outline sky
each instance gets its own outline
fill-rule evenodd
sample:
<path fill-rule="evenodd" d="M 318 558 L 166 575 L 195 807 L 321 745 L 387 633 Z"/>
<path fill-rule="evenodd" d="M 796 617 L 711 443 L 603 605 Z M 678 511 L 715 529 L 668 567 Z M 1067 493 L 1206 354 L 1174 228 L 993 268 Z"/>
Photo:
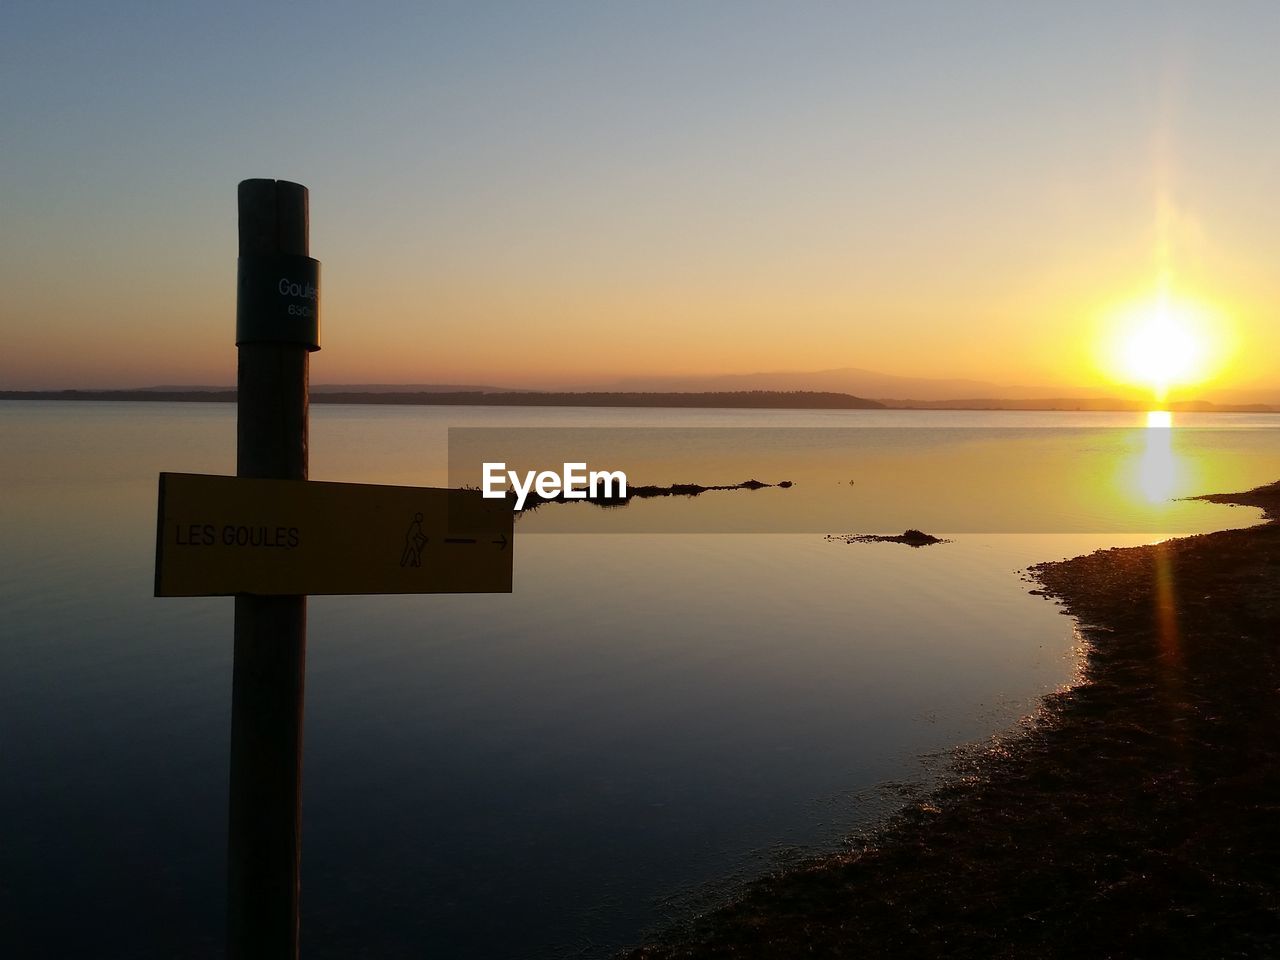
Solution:
<path fill-rule="evenodd" d="M 1273 68 L 1280 9 L 1275 3 L 757 2 L 334 3 L 7 3 L 0 39 L 0 389 L 233 383 L 237 181 L 255 176 L 295 180 L 311 189 L 311 251 L 322 263 L 322 350 L 312 357 L 313 383 L 472 383 L 538 387 L 596 383 L 616 377 L 861 367 L 902 375 L 1105 388 L 1117 378 L 1105 355 L 1123 313 L 1161 288 L 1201 310 L 1211 351 L 1198 391 L 1280 387 L 1279 299 L 1280 73 Z"/>

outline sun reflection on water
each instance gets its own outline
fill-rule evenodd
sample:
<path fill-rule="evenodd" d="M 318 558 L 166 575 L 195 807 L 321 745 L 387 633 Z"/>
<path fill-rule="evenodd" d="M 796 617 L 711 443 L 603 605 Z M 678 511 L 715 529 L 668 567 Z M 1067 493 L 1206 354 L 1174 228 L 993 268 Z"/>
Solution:
<path fill-rule="evenodd" d="M 1147 420 L 1142 453 L 1138 461 L 1136 474 L 1137 486 L 1143 498 L 1150 504 L 1166 503 L 1171 500 L 1181 479 L 1182 469 L 1173 447 L 1172 414 L 1167 411 L 1150 411 L 1147 415 Z"/>

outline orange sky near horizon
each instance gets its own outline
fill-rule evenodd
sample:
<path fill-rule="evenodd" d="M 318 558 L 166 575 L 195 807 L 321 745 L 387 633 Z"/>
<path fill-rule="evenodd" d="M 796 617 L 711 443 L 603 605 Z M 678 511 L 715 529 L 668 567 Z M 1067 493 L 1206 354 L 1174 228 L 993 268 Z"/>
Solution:
<path fill-rule="evenodd" d="M 101 22 L 79 42 L 65 41 L 38 6 L 23 12 L 29 59 L 3 69 L 25 77 L 30 94 L 12 101 L 24 136 L 0 176 L 6 202 L 0 269 L 5 347 L 0 353 L 0 389 L 233 383 L 235 183 L 245 176 L 287 176 L 312 189 L 312 252 L 322 263 L 322 350 L 312 358 L 314 383 L 458 383 L 543 387 L 606 383 L 617 378 L 859 367 L 903 376 L 955 378 L 1110 395 L 1138 392 L 1104 355 L 1124 306 L 1153 296 L 1161 283 L 1212 312 L 1198 381 L 1174 388 L 1174 399 L 1279 395 L 1279 237 L 1273 212 L 1280 143 L 1268 119 L 1280 87 L 1259 44 L 1277 18 L 1266 5 L 1241 5 L 1230 20 L 1177 4 L 1154 26 L 1143 10 L 1019 11 L 982 2 L 1003 15 L 999 24 L 941 9 L 915 14 L 886 5 L 799 18 L 767 5 L 742 7 L 733 31 L 705 10 L 668 16 L 558 8 L 550 23 L 391 8 L 353 39 L 338 7 L 307 27 L 317 52 L 344 50 L 351 64 L 327 73 L 312 62 L 285 72 L 266 43 L 242 52 L 271 82 L 265 104 L 247 105 L 222 56 L 242 24 L 234 14 L 177 12 L 140 24 Z M 188 27 L 211 18 L 182 53 L 154 54 L 158 32 Z"/>

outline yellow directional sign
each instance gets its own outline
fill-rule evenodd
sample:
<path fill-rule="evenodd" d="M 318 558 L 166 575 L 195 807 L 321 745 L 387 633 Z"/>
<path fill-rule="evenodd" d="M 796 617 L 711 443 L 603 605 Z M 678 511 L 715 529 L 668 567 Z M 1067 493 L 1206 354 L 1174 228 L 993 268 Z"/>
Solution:
<path fill-rule="evenodd" d="M 155 596 L 450 593 L 512 592 L 513 512 L 506 500 L 484 499 L 479 491 L 160 473 Z"/>

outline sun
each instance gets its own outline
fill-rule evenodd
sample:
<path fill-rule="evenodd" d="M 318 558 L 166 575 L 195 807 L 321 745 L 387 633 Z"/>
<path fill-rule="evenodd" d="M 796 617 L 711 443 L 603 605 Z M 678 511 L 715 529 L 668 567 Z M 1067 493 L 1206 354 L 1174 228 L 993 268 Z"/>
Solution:
<path fill-rule="evenodd" d="M 1123 368 L 1134 381 L 1166 393 L 1171 386 L 1184 384 L 1198 379 L 1208 347 L 1174 305 L 1162 299 L 1133 319 L 1127 331 L 1122 335 L 1119 360 Z"/>
<path fill-rule="evenodd" d="M 1176 297 L 1163 286 L 1155 295 L 1115 311 L 1108 326 L 1112 329 L 1104 350 L 1104 364 L 1113 379 L 1152 391 L 1156 401 L 1165 401 L 1171 389 L 1196 385 L 1212 376 L 1221 359 L 1224 347 L 1221 325 L 1214 311 L 1192 300 Z"/>

